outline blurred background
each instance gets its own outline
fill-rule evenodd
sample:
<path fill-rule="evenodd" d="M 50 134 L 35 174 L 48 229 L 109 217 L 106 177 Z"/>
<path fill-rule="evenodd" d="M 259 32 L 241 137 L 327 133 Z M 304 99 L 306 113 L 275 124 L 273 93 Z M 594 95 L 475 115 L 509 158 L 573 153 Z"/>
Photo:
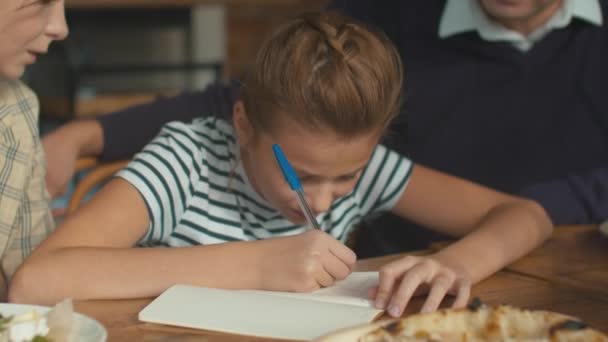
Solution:
<path fill-rule="evenodd" d="M 27 70 L 23 80 L 39 95 L 41 107 L 41 135 L 69 121 L 103 115 L 133 105 L 151 101 L 158 96 L 205 88 L 210 82 L 239 78 L 252 62 L 259 46 L 269 32 L 285 21 L 303 12 L 322 9 L 329 0 L 66 0 L 66 18 L 71 31 L 67 40 L 51 45 L 50 51 Z M 56 213 L 61 214 L 73 192 L 74 186 L 88 171 L 77 173 L 66 194 L 52 203 Z"/>
<path fill-rule="evenodd" d="M 245 71 L 267 33 L 281 23 L 299 13 L 323 8 L 328 0 L 66 0 L 66 14 L 71 33 L 66 41 L 52 45 L 50 53 L 28 70 L 25 80 L 40 96 L 42 120 L 47 123 L 62 122 L 72 119 L 104 114 L 132 104 L 148 101 L 161 94 L 170 94 L 186 90 L 203 88 L 214 80 L 237 78 Z"/>

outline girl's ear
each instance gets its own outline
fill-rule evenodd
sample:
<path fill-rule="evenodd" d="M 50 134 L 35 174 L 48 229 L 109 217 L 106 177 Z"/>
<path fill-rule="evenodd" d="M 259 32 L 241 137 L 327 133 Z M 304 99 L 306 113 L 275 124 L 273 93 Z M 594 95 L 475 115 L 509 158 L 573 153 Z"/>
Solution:
<path fill-rule="evenodd" d="M 243 101 L 239 100 L 234 104 L 233 109 L 233 126 L 235 130 L 238 140 L 242 146 L 244 146 L 252 142 L 254 138 L 254 128 L 251 124 L 247 115 Z"/>

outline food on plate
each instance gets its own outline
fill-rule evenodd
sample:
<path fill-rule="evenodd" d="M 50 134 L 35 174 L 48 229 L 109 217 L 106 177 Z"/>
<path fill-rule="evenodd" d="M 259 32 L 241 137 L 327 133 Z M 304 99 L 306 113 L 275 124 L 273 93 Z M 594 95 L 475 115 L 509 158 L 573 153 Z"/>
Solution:
<path fill-rule="evenodd" d="M 55 342 L 68 341 L 72 325 L 73 311 L 71 300 L 67 300 L 58 304 L 52 309 L 44 313 L 34 309 L 30 311 L 15 315 L 7 315 L 0 313 L 0 342 L 44 342 L 51 341 Z"/>
<path fill-rule="evenodd" d="M 372 331 L 365 333 L 358 341 L 363 342 L 394 342 L 467 341 L 522 341 L 581 342 L 585 341 L 598 342 L 608 342 L 608 337 L 600 332 L 589 327 L 581 321 L 565 315 L 553 312 L 522 309 L 510 306 L 487 306 L 475 301 L 466 308 L 441 310 L 434 312 L 409 316 L 401 319 L 393 320 Z"/>

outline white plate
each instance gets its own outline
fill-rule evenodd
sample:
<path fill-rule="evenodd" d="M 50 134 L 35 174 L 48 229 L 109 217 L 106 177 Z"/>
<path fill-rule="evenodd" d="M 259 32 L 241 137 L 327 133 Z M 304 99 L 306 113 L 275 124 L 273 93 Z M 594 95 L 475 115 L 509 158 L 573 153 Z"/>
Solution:
<path fill-rule="evenodd" d="M 85 315 L 75 312 L 74 314 L 75 326 L 79 327 L 75 337 L 77 337 L 76 341 L 87 342 L 105 342 L 107 338 L 107 331 L 99 322 Z M 32 305 L 14 304 L 0 303 L 0 313 L 5 316 L 17 315 L 33 311 L 34 310 L 41 314 L 43 314 L 50 310 L 50 307 Z"/>
<path fill-rule="evenodd" d="M 608 236 L 608 220 L 606 221 L 605 221 L 599 226 L 599 230 L 603 235 Z"/>

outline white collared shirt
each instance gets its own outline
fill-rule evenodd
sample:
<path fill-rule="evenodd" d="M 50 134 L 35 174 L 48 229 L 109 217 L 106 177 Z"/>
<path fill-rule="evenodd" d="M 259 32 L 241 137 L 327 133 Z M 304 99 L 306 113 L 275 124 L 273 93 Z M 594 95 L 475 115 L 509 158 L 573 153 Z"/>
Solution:
<path fill-rule="evenodd" d="M 518 32 L 509 29 L 489 18 L 481 7 L 478 0 L 447 0 L 441 19 L 439 27 L 439 37 L 443 39 L 453 35 L 470 31 L 477 31 L 481 38 L 487 41 L 506 41 L 522 51 L 528 51 L 533 45 L 555 29 L 566 27 L 574 17 L 584 20 L 594 25 L 601 26 L 603 21 L 599 0 L 564 0 L 563 5 L 547 22 L 526 36 Z"/>

